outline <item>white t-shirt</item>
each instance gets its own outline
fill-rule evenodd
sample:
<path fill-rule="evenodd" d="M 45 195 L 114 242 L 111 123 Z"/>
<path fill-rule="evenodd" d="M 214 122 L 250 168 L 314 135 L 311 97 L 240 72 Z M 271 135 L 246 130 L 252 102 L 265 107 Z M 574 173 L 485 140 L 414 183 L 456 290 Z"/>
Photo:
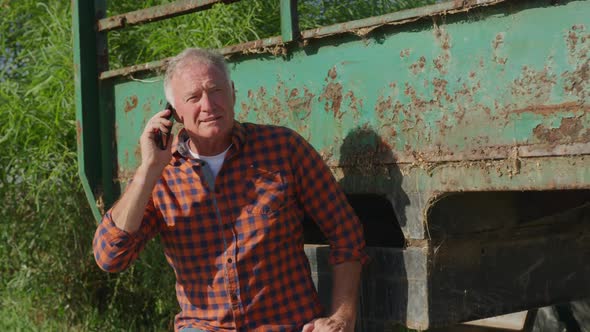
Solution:
<path fill-rule="evenodd" d="M 232 144 L 230 144 L 226 150 L 219 154 L 214 156 L 203 156 L 196 153 L 189 149 L 190 153 L 193 158 L 199 159 L 207 162 L 213 173 L 214 177 L 216 177 L 220 170 L 223 164 L 226 155 Z"/>

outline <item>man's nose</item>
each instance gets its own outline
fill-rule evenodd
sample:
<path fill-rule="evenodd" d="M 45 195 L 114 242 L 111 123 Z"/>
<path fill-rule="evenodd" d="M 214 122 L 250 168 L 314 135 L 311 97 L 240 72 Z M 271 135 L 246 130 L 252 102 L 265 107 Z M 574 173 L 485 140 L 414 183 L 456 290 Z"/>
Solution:
<path fill-rule="evenodd" d="M 201 104 L 201 111 L 209 112 L 213 111 L 213 106 L 207 92 L 203 92 L 200 102 Z"/>

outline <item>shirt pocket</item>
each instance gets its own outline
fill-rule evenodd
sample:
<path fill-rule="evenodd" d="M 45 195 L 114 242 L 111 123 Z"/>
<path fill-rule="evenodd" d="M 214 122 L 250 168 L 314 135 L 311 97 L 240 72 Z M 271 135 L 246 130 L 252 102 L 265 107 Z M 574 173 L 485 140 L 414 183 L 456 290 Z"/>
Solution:
<path fill-rule="evenodd" d="M 246 209 L 249 214 L 260 215 L 271 215 L 277 212 L 287 205 L 288 199 L 288 185 L 285 178 L 280 171 L 267 170 L 259 168 L 250 168 L 247 174 L 245 186 L 248 203 Z"/>

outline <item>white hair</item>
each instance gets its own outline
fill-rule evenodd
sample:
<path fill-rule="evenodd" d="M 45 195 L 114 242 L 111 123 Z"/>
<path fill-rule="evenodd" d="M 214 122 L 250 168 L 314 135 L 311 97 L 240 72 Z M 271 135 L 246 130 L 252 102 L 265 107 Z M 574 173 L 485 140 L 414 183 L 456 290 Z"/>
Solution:
<path fill-rule="evenodd" d="M 229 69 L 223 55 L 211 50 L 198 48 L 187 48 L 176 56 L 170 59 L 167 65 L 164 80 L 164 91 L 167 101 L 170 102 L 173 107 L 175 107 L 173 98 L 172 89 L 170 83 L 176 73 L 189 64 L 196 63 L 213 66 L 225 73 L 228 83 L 231 81 Z"/>

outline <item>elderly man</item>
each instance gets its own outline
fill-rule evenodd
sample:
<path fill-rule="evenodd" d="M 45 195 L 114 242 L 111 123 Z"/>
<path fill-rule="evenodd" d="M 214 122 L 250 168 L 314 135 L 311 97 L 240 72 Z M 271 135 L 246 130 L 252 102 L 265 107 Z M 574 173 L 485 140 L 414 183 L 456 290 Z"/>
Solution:
<path fill-rule="evenodd" d="M 160 233 L 166 256 L 176 275 L 176 294 L 182 311 L 175 318 L 175 331 L 353 331 L 361 266 L 366 260 L 362 227 L 321 157 L 302 137 L 287 128 L 238 122 L 234 120 L 235 89 L 223 57 L 210 51 L 199 49 L 187 49 L 169 62 L 164 83 L 166 97 L 176 110 L 175 118 L 184 125 L 174 150 L 169 142 L 164 151 L 155 144 L 157 130 L 168 133 L 171 125 L 169 110 L 161 111 L 149 120 L 140 138 L 141 163 L 122 197 L 105 215 L 95 234 L 94 245 L 95 259 L 101 268 L 110 272 L 121 271 L 136 259 L 148 240 Z M 302 222 L 305 213 L 315 220 L 331 244 L 330 261 L 333 266 L 333 290 L 331 311 L 324 312 L 311 278 L 310 265 L 305 255 Z"/>

